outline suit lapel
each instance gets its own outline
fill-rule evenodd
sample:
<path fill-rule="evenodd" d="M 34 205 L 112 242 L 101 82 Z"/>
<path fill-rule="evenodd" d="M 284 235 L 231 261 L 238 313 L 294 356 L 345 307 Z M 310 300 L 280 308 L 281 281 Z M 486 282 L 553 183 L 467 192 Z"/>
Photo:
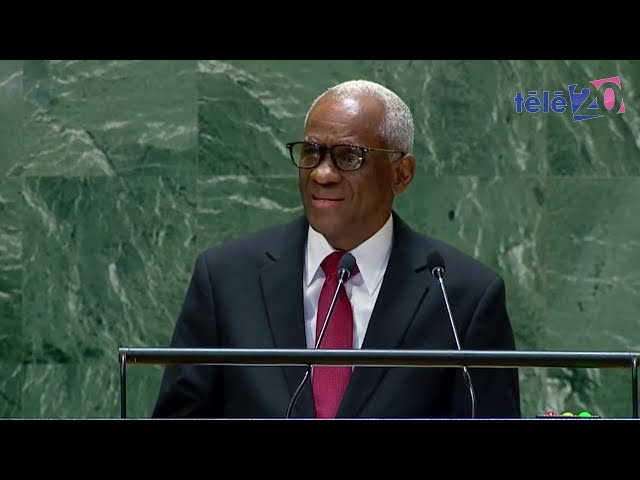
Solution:
<path fill-rule="evenodd" d="M 276 349 L 299 349 L 306 348 L 302 283 L 303 279 L 304 253 L 308 225 L 302 217 L 283 230 L 281 235 L 275 236 L 272 243 L 266 246 L 267 261 L 260 273 L 263 297 Z M 298 399 L 292 416 L 314 417 L 312 394 L 308 383 Z M 304 374 L 306 367 L 282 367 L 289 389 L 289 395 L 292 396 Z"/>
<path fill-rule="evenodd" d="M 394 213 L 394 241 L 388 265 L 361 349 L 389 349 L 398 348 L 429 286 L 430 277 L 426 267 L 427 252 L 423 241 Z M 356 367 L 338 412 L 339 417 L 355 417 L 380 382 L 386 369 L 374 367 Z"/>

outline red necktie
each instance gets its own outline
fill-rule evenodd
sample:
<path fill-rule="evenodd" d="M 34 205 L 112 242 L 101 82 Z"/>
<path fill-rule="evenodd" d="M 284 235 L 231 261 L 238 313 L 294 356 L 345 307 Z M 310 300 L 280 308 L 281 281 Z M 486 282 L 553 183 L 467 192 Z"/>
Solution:
<path fill-rule="evenodd" d="M 351 375 L 352 369 L 350 365 L 345 367 L 326 365 L 328 366 L 315 366 L 313 372 L 312 385 L 317 418 L 334 418 Z M 329 321 L 320 348 L 341 349 L 353 349 L 353 311 L 343 283 L 331 317 Z M 321 330 L 338 283 L 338 276 L 337 272 L 339 260 L 346 252 L 333 252 L 323 260 L 321 267 L 325 273 L 326 278 L 319 297 L 316 325 L 316 342 L 319 337 Z M 350 278 L 357 274 L 358 270 L 356 265 Z"/>

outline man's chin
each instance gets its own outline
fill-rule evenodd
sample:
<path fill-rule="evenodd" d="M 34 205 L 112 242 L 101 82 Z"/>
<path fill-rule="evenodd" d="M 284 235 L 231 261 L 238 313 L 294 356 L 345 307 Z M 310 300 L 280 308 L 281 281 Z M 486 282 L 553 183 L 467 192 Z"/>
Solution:
<path fill-rule="evenodd" d="M 312 228 L 319 233 L 323 235 L 326 239 L 334 238 L 343 234 L 345 230 L 344 223 L 337 218 L 336 215 L 332 215 L 321 212 L 320 214 L 311 213 L 306 216 Z"/>

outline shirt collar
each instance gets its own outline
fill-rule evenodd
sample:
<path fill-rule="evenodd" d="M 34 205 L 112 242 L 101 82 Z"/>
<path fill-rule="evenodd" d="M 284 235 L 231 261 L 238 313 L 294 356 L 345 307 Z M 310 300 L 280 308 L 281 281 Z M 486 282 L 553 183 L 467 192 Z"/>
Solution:
<path fill-rule="evenodd" d="M 360 275 L 369 295 L 373 295 L 382 281 L 391 250 L 393 231 L 393 219 L 391 215 L 383 227 L 371 237 L 350 252 L 355 257 Z M 304 279 L 308 287 L 317 275 L 323 275 L 320 266 L 325 257 L 335 251 L 323 236 L 309 225 L 307 243 Z"/>

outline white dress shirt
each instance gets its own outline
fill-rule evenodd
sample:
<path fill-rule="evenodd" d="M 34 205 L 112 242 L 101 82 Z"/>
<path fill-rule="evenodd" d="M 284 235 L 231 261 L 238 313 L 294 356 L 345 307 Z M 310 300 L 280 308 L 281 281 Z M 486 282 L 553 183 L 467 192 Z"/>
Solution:
<path fill-rule="evenodd" d="M 391 250 L 393 231 L 393 218 L 391 215 L 384 226 L 374 235 L 350 252 L 355 257 L 359 272 L 348 280 L 345 285 L 347 295 L 352 305 L 354 316 L 354 348 L 361 348 L 386 269 Z M 318 301 L 325 278 L 324 272 L 320 266 L 326 256 L 335 251 L 322 235 L 309 226 L 303 281 L 305 326 L 307 348 L 314 348 L 317 317 Z"/>

